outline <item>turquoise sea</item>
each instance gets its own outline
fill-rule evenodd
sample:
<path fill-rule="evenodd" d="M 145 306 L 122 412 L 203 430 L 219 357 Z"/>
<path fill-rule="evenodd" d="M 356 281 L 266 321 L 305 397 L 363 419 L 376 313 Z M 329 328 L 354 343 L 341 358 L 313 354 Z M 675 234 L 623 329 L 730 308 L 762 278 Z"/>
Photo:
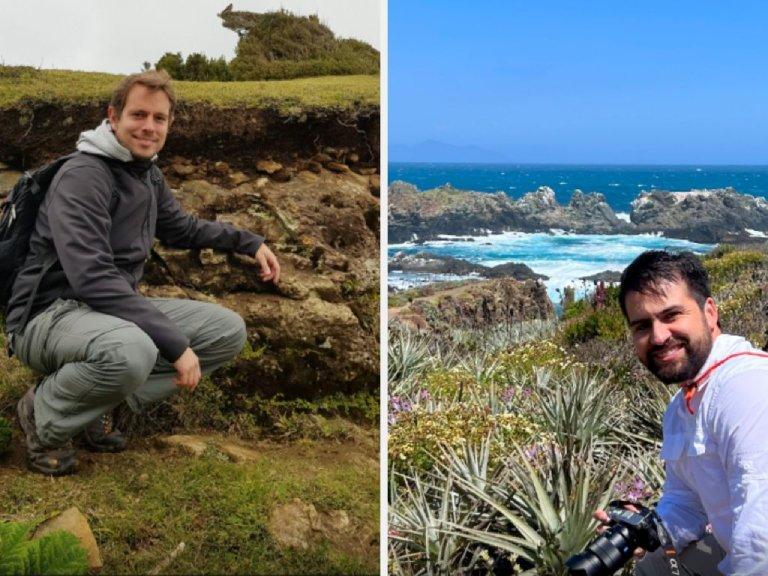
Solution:
<path fill-rule="evenodd" d="M 739 192 L 768 198 L 768 166 L 573 166 L 551 165 L 391 163 L 389 167 L 389 181 L 404 180 L 424 190 L 449 183 L 459 189 L 493 192 L 503 191 L 516 199 L 542 185 L 553 188 L 559 201 L 567 204 L 574 189 L 603 193 L 608 203 L 620 216 L 628 217 L 631 201 L 643 190 L 661 189 L 678 191 L 732 187 Z M 417 245 L 409 243 L 390 245 L 388 251 L 390 257 L 400 251 L 411 253 L 425 251 L 440 255 L 460 258 L 488 266 L 492 266 L 512 261 L 525 263 L 535 271 L 550 277 L 546 282 L 550 298 L 555 302 L 559 301 L 562 288 L 569 284 L 584 293 L 593 286 L 578 279 L 606 270 L 620 271 L 645 249 L 689 250 L 704 255 L 715 246 L 667 238 L 660 235 L 616 235 L 530 234 L 514 232 L 466 239 L 447 236 L 439 240 Z M 389 272 L 388 286 L 397 289 L 456 277 L 437 277 L 433 275 Z"/>

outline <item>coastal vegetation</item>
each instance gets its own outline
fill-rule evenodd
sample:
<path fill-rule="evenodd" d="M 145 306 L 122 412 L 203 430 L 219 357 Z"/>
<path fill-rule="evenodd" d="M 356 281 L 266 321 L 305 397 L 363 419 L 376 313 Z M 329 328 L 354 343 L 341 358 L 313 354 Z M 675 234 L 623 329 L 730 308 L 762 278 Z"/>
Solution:
<path fill-rule="evenodd" d="M 327 108 L 346 109 L 363 105 L 378 106 L 379 96 L 379 77 L 367 75 L 346 76 L 330 76 L 277 81 L 212 82 L 179 81 L 174 84 L 180 103 L 199 103 L 225 108 L 237 107 L 274 108 L 286 112 L 297 109 Z M 121 76 L 106 73 L 60 70 L 43 70 L 25 66 L 0 66 L 0 109 L 19 107 L 31 107 L 36 103 L 63 105 L 107 103 Z"/>
<path fill-rule="evenodd" d="M 199 53 L 193 53 L 184 58 L 181 53 L 166 52 L 154 66 L 158 69 L 165 69 L 174 79 L 183 80 L 206 81 L 278 80 L 308 77 L 351 75 L 370 75 L 379 73 L 379 53 L 371 45 L 358 40 L 337 38 L 331 30 L 321 22 L 317 15 L 297 16 L 285 10 L 263 13 L 233 11 L 231 5 L 219 14 L 223 26 L 237 33 L 239 39 L 236 48 L 236 57 L 228 63 L 223 57 L 211 58 Z"/>
<path fill-rule="evenodd" d="M 617 289 L 609 288 L 604 295 L 566 303 L 558 319 L 436 332 L 417 330 L 396 320 L 390 323 L 389 370 L 389 572 L 396 575 L 507 573 L 565 576 L 565 559 L 582 550 L 594 534 L 596 524 L 591 515 L 613 499 L 628 499 L 650 504 L 659 496 L 664 474 L 659 456 L 662 414 L 674 390 L 659 383 L 636 361 L 617 301 Z M 724 331 L 742 335 L 762 348 L 768 335 L 768 246 L 752 243 L 746 246 L 720 246 L 704 259 L 721 312 Z"/>

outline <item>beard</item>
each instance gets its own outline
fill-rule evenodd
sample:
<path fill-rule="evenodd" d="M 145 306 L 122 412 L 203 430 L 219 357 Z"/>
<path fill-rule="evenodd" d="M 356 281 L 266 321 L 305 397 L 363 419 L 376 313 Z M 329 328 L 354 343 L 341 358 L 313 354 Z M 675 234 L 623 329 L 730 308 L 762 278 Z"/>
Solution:
<path fill-rule="evenodd" d="M 704 330 L 700 338 L 693 340 L 685 336 L 671 337 L 662 345 L 654 346 L 650 351 L 644 363 L 650 372 L 665 384 L 673 384 L 682 383 L 695 377 L 706 361 L 711 351 L 712 345 L 712 337 L 708 330 Z M 657 356 L 677 347 L 682 347 L 685 353 L 681 359 L 671 362 L 659 362 Z"/>

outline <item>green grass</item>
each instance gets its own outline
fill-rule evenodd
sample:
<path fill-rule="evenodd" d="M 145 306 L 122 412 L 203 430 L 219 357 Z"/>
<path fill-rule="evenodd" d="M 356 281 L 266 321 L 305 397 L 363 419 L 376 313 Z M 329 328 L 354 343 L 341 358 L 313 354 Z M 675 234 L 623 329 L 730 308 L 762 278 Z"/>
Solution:
<path fill-rule="evenodd" d="M 347 109 L 360 105 L 379 105 L 379 75 L 358 75 L 354 76 L 331 76 L 278 81 L 218 82 L 174 81 L 179 100 L 183 103 L 205 103 L 224 108 L 245 106 L 260 108 L 275 107 L 285 112 L 292 112 L 296 109 L 335 108 Z M 103 73 L 59 70 L 39 70 L 29 67 L 0 66 L 0 110 L 34 102 L 40 102 L 60 104 L 95 104 L 107 101 L 121 76 Z"/>
<path fill-rule="evenodd" d="M 1 520 L 40 520 L 69 506 L 76 506 L 88 516 L 104 560 L 104 573 L 140 574 L 149 572 L 182 541 L 187 548 L 171 565 L 165 573 L 204 574 L 280 574 L 377 573 L 378 552 L 368 541 L 378 533 L 378 469 L 364 462 L 377 454 L 374 440 L 365 446 L 303 441 L 292 444 L 259 445 L 254 448 L 263 456 L 256 462 L 244 465 L 229 463 L 213 450 L 199 459 L 171 452 L 158 452 L 147 440 L 124 454 L 89 456 L 79 475 L 53 480 L 21 470 L 17 453 L 13 465 L 0 465 L 0 500 Z M 289 502 L 294 498 L 316 505 L 318 512 L 346 509 L 354 526 L 342 544 L 321 539 L 305 551 L 281 548 L 267 531 L 269 513 L 274 505 Z"/>

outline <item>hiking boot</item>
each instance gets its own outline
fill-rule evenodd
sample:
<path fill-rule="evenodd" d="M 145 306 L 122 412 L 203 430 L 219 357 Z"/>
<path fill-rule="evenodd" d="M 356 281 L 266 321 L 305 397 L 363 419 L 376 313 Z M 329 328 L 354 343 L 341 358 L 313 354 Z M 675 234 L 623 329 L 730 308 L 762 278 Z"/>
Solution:
<path fill-rule="evenodd" d="M 109 411 L 90 423 L 83 431 L 81 437 L 84 446 L 89 450 L 93 452 L 104 452 L 113 453 L 125 450 L 127 442 L 121 431 L 114 427 L 113 412 Z"/>
<path fill-rule="evenodd" d="M 60 476 L 75 473 L 77 466 L 75 455 L 75 451 L 69 443 L 59 447 L 49 447 L 42 442 L 37 434 L 34 413 L 34 388 L 30 388 L 18 403 L 17 408 L 18 419 L 24 433 L 27 450 L 27 464 L 29 469 L 35 472 L 52 476 Z"/>

